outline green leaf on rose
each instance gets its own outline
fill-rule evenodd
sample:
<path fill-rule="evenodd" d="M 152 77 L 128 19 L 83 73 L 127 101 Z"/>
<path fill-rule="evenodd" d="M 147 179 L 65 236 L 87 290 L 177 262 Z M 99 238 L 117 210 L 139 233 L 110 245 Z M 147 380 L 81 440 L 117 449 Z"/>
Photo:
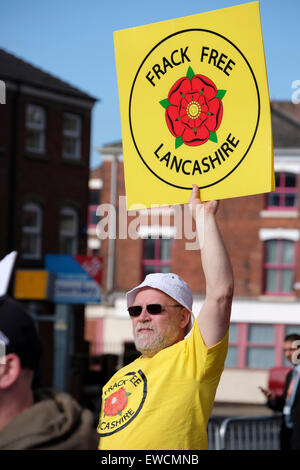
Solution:
<path fill-rule="evenodd" d="M 187 71 L 187 75 L 186 73 L 187 78 L 192 79 L 195 74 L 192 68 L 191 69 L 190 65 Z"/>
<path fill-rule="evenodd" d="M 176 149 L 180 147 L 182 144 L 183 146 L 183 143 L 182 136 L 178 137 L 176 137 L 175 142 L 175 147 Z"/>
<path fill-rule="evenodd" d="M 170 101 L 169 103 L 168 98 L 164 99 L 159 102 L 161 105 L 162 106 L 163 106 L 166 110 L 169 105 L 170 107 Z"/>
<path fill-rule="evenodd" d="M 222 100 L 226 93 L 226 90 L 218 89 L 220 90 L 217 90 L 216 98 L 220 98 L 218 99 Z"/>
<path fill-rule="evenodd" d="M 211 141 L 217 143 L 218 141 L 216 132 L 210 132 L 209 139 Z"/>

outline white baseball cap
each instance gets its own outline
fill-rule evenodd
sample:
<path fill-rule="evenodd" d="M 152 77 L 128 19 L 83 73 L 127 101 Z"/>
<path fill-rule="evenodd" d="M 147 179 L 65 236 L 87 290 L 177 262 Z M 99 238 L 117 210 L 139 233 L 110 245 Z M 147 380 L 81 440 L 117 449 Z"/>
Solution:
<path fill-rule="evenodd" d="M 176 274 L 172 273 L 153 273 L 147 275 L 142 283 L 136 287 L 126 293 L 127 303 L 127 307 L 132 306 L 135 300 L 136 296 L 140 289 L 144 287 L 149 287 L 157 289 L 163 292 L 168 295 L 175 300 L 181 305 L 191 312 L 191 316 L 189 324 L 187 329 L 190 331 L 193 325 L 194 320 L 194 316 L 192 310 L 193 300 L 193 296 L 191 291 L 188 285 L 181 277 Z"/>

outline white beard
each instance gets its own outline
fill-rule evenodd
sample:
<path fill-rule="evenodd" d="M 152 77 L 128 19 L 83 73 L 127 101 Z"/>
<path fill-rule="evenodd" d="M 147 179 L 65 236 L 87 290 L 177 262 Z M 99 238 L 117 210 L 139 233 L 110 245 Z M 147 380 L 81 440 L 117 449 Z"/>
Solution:
<path fill-rule="evenodd" d="M 137 323 L 135 330 L 135 346 L 137 350 L 146 356 L 152 356 L 161 350 L 172 345 L 173 344 L 178 341 L 178 327 L 173 324 L 169 324 L 167 331 L 163 334 L 159 334 L 154 324 L 148 323 Z M 139 332 L 139 330 L 145 328 L 150 329 L 150 332 Z"/>

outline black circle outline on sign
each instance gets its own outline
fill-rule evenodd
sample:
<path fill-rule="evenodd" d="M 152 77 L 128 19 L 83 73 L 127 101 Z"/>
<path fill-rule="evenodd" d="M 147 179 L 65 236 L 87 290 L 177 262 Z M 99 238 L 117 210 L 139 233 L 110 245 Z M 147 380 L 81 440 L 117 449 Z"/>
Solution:
<path fill-rule="evenodd" d="M 141 402 L 138 408 L 133 416 L 126 422 L 121 426 L 111 432 L 105 433 L 98 433 L 100 437 L 109 436 L 120 431 L 124 428 L 134 420 L 141 410 L 144 404 L 147 394 L 147 379 L 142 370 L 138 370 L 138 373 L 141 377 L 143 381 L 143 393 Z M 124 376 L 130 375 L 134 375 L 137 373 L 135 372 L 129 372 Z"/>
<path fill-rule="evenodd" d="M 129 120 L 130 130 L 134 145 L 136 149 L 138 154 L 145 165 L 149 169 L 153 175 L 165 183 L 171 186 L 181 189 L 188 190 L 192 189 L 192 187 L 185 187 L 174 184 L 167 181 L 155 173 L 145 161 L 142 156 L 139 150 L 135 140 L 132 127 L 131 114 L 131 107 L 132 97 L 134 86 L 140 71 L 145 62 L 152 52 L 165 41 L 176 35 L 188 32 L 195 31 L 200 31 L 210 33 L 220 37 L 231 44 L 240 54 L 243 58 L 248 66 L 252 75 L 255 85 L 257 93 L 258 103 L 258 114 L 257 121 L 254 133 L 248 148 L 242 158 L 232 170 L 222 178 L 215 182 L 204 186 L 199 186 L 200 190 L 214 185 L 222 181 L 230 175 L 239 166 L 246 156 L 250 149 L 253 143 L 258 128 L 260 117 L 260 98 L 259 91 L 256 79 L 253 71 L 248 61 L 244 55 L 234 43 L 222 35 L 213 31 L 207 30 L 205 29 L 193 28 L 176 32 L 168 36 L 155 45 L 151 50 L 146 56 L 142 62 L 135 76 L 132 86 L 130 94 L 129 103 Z"/>

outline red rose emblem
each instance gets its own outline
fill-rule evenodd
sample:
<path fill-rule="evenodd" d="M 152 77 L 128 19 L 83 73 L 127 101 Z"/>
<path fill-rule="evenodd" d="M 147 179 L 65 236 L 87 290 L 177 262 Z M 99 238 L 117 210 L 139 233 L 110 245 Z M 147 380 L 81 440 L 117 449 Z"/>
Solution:
<path fill-rule="evenodd" d="M 169 91 L 168 98 L 159 103 L 166 109 L 165 116 L 167 125 L 170 132 L 176 139 L 175 147 L 178 147 L 183 144 L 194 146 L 202 145 L 210 139 L 216 142 L 217 138 L 215 133 L 222 121 L 223 111 L 222 99 L 226 92 L 225 90 L 218 90 L 212 80 L 202 74 L 195 75 L 190 67 L 186 76 L 176 81 Z"/>
<path fill-rule="evenodd" d="M 126 407 L 130 393 L 126 392 L 125 388 L 121 386 L 121 388 L 109 396 L 105 401 L 104 412 L 104 416 L 114 416 L 118 414 L 121 415 L 122 410 Z"/>

